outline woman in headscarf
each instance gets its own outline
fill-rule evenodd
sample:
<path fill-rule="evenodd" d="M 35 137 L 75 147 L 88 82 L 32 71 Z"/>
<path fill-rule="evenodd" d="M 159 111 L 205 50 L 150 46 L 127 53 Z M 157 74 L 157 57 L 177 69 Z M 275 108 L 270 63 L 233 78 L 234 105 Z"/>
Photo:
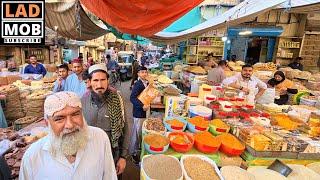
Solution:
<path fill-rule="evenodd" d="M 274 73 L 274 78 L 273 78 L 268 81 L 268 85 L 275 88 L 276 92 L 279 92 L 280 97 L 279 99 L 275 99 L 275 103 L 279 105 L 283 105 L 287 103 L 289 98 L 288 93 L 295 94 L 297 93 L 297 89 L 293 89 L 293 82 L 285 78 L 285 76 L 283 72 L 282 71 L 278 71 Z"/>

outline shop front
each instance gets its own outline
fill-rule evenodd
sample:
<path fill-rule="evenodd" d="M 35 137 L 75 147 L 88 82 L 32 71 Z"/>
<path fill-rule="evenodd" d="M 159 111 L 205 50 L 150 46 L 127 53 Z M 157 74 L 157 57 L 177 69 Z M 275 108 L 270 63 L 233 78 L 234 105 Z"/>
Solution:
<path fill-rule="evenodd" d="M 226 41 L 225 52 L 224 59 L 230 59 L 232 55 L 236 55 L 237 59 L 242 60 L 248 63 L 254 64 L 258 62 L 271 62 L 274 57 L 277 38 L 283 31 L 283 29 L 278 27 L 266 28 L 248 28 L 241 27 L 237 28 L 230 28 L 228 31 L 228 40 Z"/>

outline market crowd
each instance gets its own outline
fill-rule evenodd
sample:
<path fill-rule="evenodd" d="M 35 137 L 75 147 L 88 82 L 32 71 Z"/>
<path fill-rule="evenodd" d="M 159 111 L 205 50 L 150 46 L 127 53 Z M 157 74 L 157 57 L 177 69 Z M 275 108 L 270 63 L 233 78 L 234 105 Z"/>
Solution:
<path fill-rule="evenodd" d="M 118 67 L 116 61 L 107 56 L 105 63 L 95 64 L 93 60 L 89 58 L 88 63 L 84 65 L 81 58 L 73 59 L 72 64 L 72 69 L 71 73 L 67 64 L 57 66 L 58 77 L 54 84 L 54 93 L 46 98 L 44 105 L 44 116 L 49 128 L 49 135 L 32 144 L 23 157 L 20 172 L 19 179 L 120 179 L 125 169 L 128 158 L 131 157 L 137 164 L 139 161 L 142 123 L 146 119 L 150 106 L 142 103 L 138 97 L 149 86 L 147 68 L 134 61 L 134 77 L 131 84 L 132 89 L 130 99 L 133 106 L 132 116 L 133 120 L 133 125 L 129 127 L 125 111 L 126 106 L 119 91 L 109 84 L 110 71 Z M 285 104 L 288 100 L 287 92 L 296 93 L 296 89 L 292 89 L 293 83 L 285 77 L 283 72 L 277 71 L 271 79 L 266 84 L 253 75 L 253 67 L 249 64 L 243 65 L 241 73 L 226 79 L 225 70 L 230 68 L 225 60 L 212 65 L 216 67 L 208 71 L 208 84 L 222 84 L 239 90 L 248 98 L 248 102 L 254 104 L 257 99 L 262 96 L 268 87 L 275 87 L 281 95 L 274 102 L 278 104 Z M 46 75 L 46 70 L 42 64 L 38 63 L 35 56 L 30 56 L 30 63 L 23 72 L 27 73 Z M 298 58 L 291 66 L 298 69 L 302 68 Z M 5 124 L 5 118 L 0 108 L 0 118 L 2 125 Z"/>

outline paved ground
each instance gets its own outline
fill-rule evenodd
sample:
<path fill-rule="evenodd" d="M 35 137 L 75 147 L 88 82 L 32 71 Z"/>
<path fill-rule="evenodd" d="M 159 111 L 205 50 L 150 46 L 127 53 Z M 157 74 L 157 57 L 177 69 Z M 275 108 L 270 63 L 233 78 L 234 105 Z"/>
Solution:
<path fill-rule="evenodd" d="M 121 86 L 116 88 L 121 91 L 123 97 L 125 102 L 124 102 L 126 109 L 127 119 L 130 127 L 132 124 L 132 105 L 130 101 L 130 96 L 131 92 L 130 89 L 130 85 L 131 81 L 126 81 L 128 82 L 122 82 Z M 123 175 L 123 180 L 139 180 L 140 178 L 140 171 L 131 161 L 127 161 L 127 166 Z"/>

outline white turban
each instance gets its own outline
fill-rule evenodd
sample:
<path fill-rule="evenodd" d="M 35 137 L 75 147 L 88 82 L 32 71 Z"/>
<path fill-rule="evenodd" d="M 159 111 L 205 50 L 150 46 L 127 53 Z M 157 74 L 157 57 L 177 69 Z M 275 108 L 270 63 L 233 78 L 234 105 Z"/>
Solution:
<path fill-rule="evenodd" d="M 107 72 L 107 69 L 106 64 L 102 63 L 98 64 L 96 64 L 89 67 L 88 72 L 90 75 L 93 71 L 100 70 Z"/>
<path fill-rule="evenodd" d="M 49 118 L 47 117 L 52 117 L 54 113 L 60 111 L 66 107 L 66 106 L 77 107 L 81 108 L 82 107 L 80 98 L 75 93 L 71 92 L 64 91 L 62 92 L 58 92 L 51 95 L 47 97 L 44 103 L 44 118 L 47 119 Z"/>

